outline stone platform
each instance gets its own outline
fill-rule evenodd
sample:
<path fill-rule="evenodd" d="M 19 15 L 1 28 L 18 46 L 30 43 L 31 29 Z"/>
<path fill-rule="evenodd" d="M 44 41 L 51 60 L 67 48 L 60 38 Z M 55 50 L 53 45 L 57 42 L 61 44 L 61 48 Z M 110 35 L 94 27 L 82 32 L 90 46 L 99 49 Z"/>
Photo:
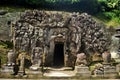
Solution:
<path fill-rule="evenodd" d="M 50 77 L 71 77 L 75 76 L 75 73 L 72 69 L 72 67 L 63 67 L 59 68 L 51 67 L 47 67 L 45 72 L 43 76 Z"/>
<path fill-rule="evenodd" d="M 12 75 L 13 71 L 13 66 L 3 66 L 1 70 L 2 73 L 11 73 Z"/>

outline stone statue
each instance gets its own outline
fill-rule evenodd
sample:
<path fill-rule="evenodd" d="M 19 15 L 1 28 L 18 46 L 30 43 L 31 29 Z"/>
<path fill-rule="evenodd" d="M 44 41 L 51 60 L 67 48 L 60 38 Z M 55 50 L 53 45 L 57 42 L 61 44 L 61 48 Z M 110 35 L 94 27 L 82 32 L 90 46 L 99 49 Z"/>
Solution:
<path fill-rule="evenodd" d="M 25 74 L 25 60 L 26 52 L 21 52 L 19 55 L 17 60 L 18 60 L 20 65 L 19 70 L 20 73 Z"/>
<path fill-rule="evenodd" d="M 15 55 L 13 51 L 14 50 L 9 50 L 8 55 L 7 53 L 8 63 L 9 66 L 14 64 L 15 60 Z"/>
<path fill-rule="evenodd" d="M 103 62 L 105 63 L 109 63 L 111 60 L 111 55 L 108 51 L 104 51 L 106 52 L 102 53 Z"/>
<path fill-rule="evenodd" d="M 76 65 L 76 66 L 83 65 L 87 65 L 87 62 L 85 53 L 79 53 L 81 54 L 77 54 Z"/>
<path fill-rule="evenodd" d="M 37 65 L 39 67 L 40 66 L 42 62 L 41 63 L 42 59 L 42 51 L 40 47 L 35 47 L 35 49 L 33 49 L 32 60 L 32 65 Z"/>
<path fill-rule="evenodd" d="M 18 66 L 19 64 L 19 72 L 17 72 L 21 75 L 25 75 L 25 62 L 26 58 L 28 60 L 30 60 L 30 58 L 28 54 L 26 53 L 28 52 L 22 51 L 18 56 L 17 61 Z"/>

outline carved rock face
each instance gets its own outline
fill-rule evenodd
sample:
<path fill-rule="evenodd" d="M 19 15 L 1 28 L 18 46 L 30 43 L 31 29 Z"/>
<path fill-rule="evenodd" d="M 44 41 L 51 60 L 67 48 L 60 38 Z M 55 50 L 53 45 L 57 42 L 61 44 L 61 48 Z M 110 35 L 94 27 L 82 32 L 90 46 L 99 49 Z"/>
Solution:
<path fill-rule="evenodd" d="M 81 14 L 77 13 L 70 14 L 66 13 L 57 13 L 48 12 L 50 13 L 43 11 L 34 10 L 32 11 L 27 11 L 21 16 L 20 20 L 17 21 L 15 25 L 15 44 L 16 50 L 17 50 L 21 49 L 26 51 L 29 53 L 34 54 L 32 53 L 31 53 L 34 48 L 38 47 L 42 49 L 43 50 L 38 53 L 44 53 L 46 58 L 45 59 L 45 63 L 48 64 L 52 65 L 53 64 L 53 60 L 55 45 L 57 43 L 62 43 L 64 48 L 63 54 L 68 54 L 68 61 L 66 62 L 70 63 L 71 55 L 75 58 L 77 53 L 82 52 L 86 52 L 84 53 L 89 54 L 89 51 L 93 52 L 94 51 L 103 52 L 106 47 L 108 46 L 109 42 L 105 36 L 106 36 L 106 33 L 104 31 L 104 27 L 103 27 L 94 20 L 93 19 L 91 16 L 85 13 Z M 68 66 L 69 66 L 67 63 L 65 64 Z M 74 65 L 74 62 L 73 63 L 72 65 Z M 76 60 L 72 60 L 74 61 Z"/>

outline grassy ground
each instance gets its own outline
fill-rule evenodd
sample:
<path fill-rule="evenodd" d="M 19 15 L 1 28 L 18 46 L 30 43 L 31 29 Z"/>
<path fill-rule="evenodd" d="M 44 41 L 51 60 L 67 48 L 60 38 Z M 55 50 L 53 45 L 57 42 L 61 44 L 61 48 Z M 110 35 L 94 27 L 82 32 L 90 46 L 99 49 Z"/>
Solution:
<path fill-rule="evenodd" d="M 103 23 L 108 27 L 113 26 L 111 27 L 116 27 L 120 26 L 120 22 L 118 22 L 119 17 L 115 17 L 110 19 L 103 14 L 104 13 L 100 13 L 94 16 L 98 21 L 99 21 Z"/>
<path fill-rule="evenodd" d="M 8 6 L 0 6 L 0 10 L 5 10 L 9 12 L 14 12 L 19 11 L 17 12 L 21 11 L 21 12 L 26 10 L 27 8 L 20 7 L 22 8 L 18 7 Z"/>

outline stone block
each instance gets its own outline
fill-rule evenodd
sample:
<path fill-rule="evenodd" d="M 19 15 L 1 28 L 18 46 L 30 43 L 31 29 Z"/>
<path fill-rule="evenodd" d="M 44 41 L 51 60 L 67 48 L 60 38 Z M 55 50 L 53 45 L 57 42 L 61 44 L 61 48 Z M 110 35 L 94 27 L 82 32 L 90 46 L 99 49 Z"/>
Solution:
<path fill-rule="evenodd" d="M 13 73 L 13 66 L 3 66 L 1 70 L 1 72 L 6 73 L 11 73 L 9 74 Z"/>
<path fill-rule="evenodd" d="M 91 73 L 90 72 L 88 67 L 86 66 L 75 66 L 75 70 L 76 76 L 90 76 Z"/>
<path fill-rule="evenodd" d="M 30 68 L 31 71 L 37 71 L 41 70 L 41 67 L 34 65 L 33 64 Z"/>
<path fill-rule="evenodd" d="M 108 65 L 105 65 L 104 68 L 104 77 L 116 77 L 118 74 L 116 70 L 116 67 Z"/>

